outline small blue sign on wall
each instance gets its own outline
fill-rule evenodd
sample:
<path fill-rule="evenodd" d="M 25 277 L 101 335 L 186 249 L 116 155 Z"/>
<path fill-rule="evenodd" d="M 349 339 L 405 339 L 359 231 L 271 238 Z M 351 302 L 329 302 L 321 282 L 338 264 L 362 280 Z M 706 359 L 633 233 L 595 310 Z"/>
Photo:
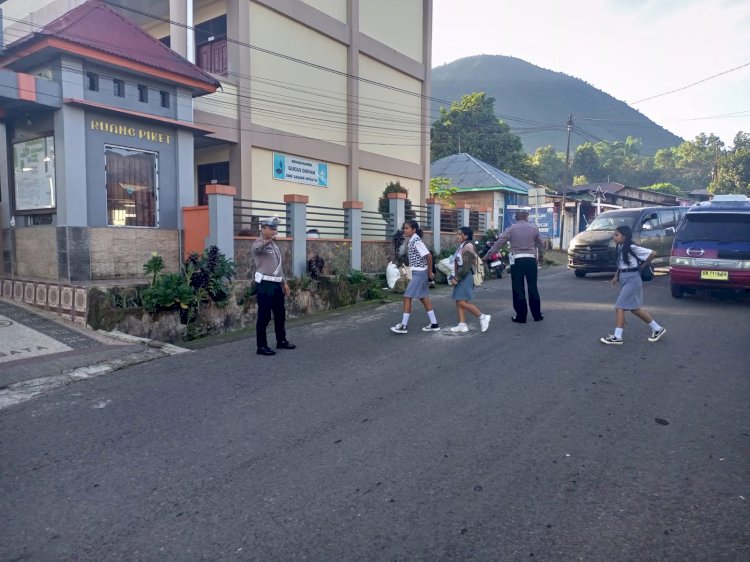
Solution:
<path fill-rule="evenodd" d="M 278 153 L 273 153 L 273 178 L 278 180 L 287 181 L 323 187 L 328 187 L 328 164 L 304 159 L 299 157 Z"/>

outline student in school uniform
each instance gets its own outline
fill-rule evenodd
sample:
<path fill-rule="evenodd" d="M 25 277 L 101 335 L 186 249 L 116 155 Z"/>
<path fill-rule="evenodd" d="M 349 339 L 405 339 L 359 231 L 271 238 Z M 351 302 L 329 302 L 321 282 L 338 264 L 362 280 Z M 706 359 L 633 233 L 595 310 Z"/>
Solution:
<path fill-rule="evenodd" d="M 617 245 L 617 270 L 610 282 L 614 288 L 619 283 L 621 287 L 615 306 L 616 325 L 614 333 L 599 339 L 603 343 L 609 345 L 621 345 L 623 341 L 623 331 L 625 323 L 625 312 L 629 311 L 651 327 L 651 335 L 647 340 L 652 343 L 660 340 L 667 330 L 657 323 L 646 310 L 642 308 L 643 296 L 641 270 L 648 267 L 656 254 L 654 251 L 638 246 L 632 242 L 632 229 L 628 226 L 620 226 L 615 229 L 613 238 Z"/>
<path fill-rule="evenodd" d="M 429 295 L 429 283 L 434 277 L 432 255 L 423 242 L 421 237 L 423 233 L 416 220 L 407 220 L 403 226 L 403 234 L 407 242 L 407 254 L 412 278 L 408 285 L 403 298 L 403 308 L 402 321 L 391 328 L 394 333 L 401 334 L 407 334 L 412 306 L 412 299 L 418 299 L 422 302 L 429 319 L 429 324 L 423 327 L 421 331 L 430 332 L 439 331 L 440 327 L 437 321 Z"/>
<path fill-rule="evenodd" d="M 468 227 L 460 227 L 457 232 L 457 238 L 459 245 L 451 260 L 454 270 L 448 281 L 453 287 L 452 297 L 455 301 L 459 322 L 456 326 L 450 328 L 450 332 L 465 333 L 469 331 L 465 317 L 467 311 L 479 319 L 481 332 L 486 332 L 491 319 L 490 315 L 483 314 L 477 306 L 471 302 L 474 297 L 474 282 L 472 268 L 476 267 L 477 257 L 473 242 L 473 230 Z"/>

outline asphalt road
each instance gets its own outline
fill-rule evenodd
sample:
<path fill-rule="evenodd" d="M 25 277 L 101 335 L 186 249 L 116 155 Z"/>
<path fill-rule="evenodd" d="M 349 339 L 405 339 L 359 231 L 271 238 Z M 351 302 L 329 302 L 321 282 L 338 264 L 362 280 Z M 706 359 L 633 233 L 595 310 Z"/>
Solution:
<path fill-rule="evenodd" d="M 0 560 L 177 560 L 750 560 L 750 390 L 748 358 L 750 304 L 704 298 L 671 299 L 665 275 L 646 285 L 646 307 L 669 331 L 658 344 L 647 343 L 649 328 L 630 316 L 623 347 L 606 346 L 597 341 L 613 329 L 615 292 L 601 275 L 578 279 L 560 267 L 545 268 L 540 281 L 545 321 L 521 325 L 510 323 L 510 279 L 492 280 L 478 291 L 477 304 L 494 319 L 484 335 L 472 319 L 469 334 L 453 335 L 446 330 L 456 319 L 447 287 L 434 293 L 442 333 L 421 333 L 426 317 L 416 305 L 410 333 L 399 337 L 387 329 L 400 320 L 400 304 L 350 309 L 290 325 L 288 333 L 298 348 L 270 358 L 256 356 L 252 338 L 177 355 L 62 388 L 0 412 Z"/>

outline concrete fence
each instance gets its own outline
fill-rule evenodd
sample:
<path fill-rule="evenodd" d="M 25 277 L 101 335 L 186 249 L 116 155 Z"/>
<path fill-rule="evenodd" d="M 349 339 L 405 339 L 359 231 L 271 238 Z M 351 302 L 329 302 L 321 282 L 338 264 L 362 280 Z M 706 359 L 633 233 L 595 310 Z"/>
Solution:
<path fill-rule="evenodd" d="M 363 212 L 371 216 L 376 213 L 364 211 L 362 201 L 344 201 L 339 209 L 329 208 L 344 216 L 341 222 L 341 237 L 328 235 L 324 237 L 315 229 L 310 229 L 309 215 L 321 215 L 326 208 L 315 206 L 313 213 L 309 207 L 309 199 L 306 195 L 284 194 L 284 216 L 280 217 L 285 235 L 277 238 L 284 263 L 284 270 L 297 278 L 308 272 L 308 261 L 317 256 L 321 257 L 326 265 L 323 272 L 340 274 L 353 270 L 381 274 L 394 255 L 393 236 L 407 218 L 406 193 L 389 193 L 388 197 L 388 215 L 383 218 L 382 233 L 373 237 L 369 228 L 363 237 Z M 251 224 L 258 223 L 260 216 L 252 216 L 250 221 L 237 215 L 238 200 L 234 199 L 236 190 L 230 186 L 214 185 L 207 187 L 208 206 L 184 208 L 185 219 L 185 250 L 198 251 L 203 240 L 203 246 L 216 245 L 226 256 L 236 260 L 239 278 L 248 278 L 254 273 L 250 248 L 260 231 L 250 230 L 251 236 L 234 234 L 241 231 L 244 235 L 249 230 L 236 226 L 236 221 Z M 484 233 L 491 219 L 491 209 L 485 208 L 471 210 L 468 205 L 458 205 L 454 208 L 444 208 L 437 199 L 427 199 L 425 207 L 420 207 L 420 212 L 411 212 L 415 216 L 427 218 L 419 222 L 425 234 L 425 243 L 436 253 L 451 245 L 455 231 L 458 227 L 471 225 L 478 234 Z M 242 207 L 252 209 L 253 201 L 242 200 Z M 445 224 L 448 230 L 444 231 L 442 222 L 455 224 Z"/>

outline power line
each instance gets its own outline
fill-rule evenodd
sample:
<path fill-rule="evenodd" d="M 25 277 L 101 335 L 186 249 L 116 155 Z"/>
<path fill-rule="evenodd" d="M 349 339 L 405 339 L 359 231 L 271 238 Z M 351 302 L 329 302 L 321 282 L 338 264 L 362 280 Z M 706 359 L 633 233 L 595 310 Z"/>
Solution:
<path fill-rule="evenodd" d="M 679 88 L 655 95 L 632 102 L 628 105 L 634 105 L 646 101 L 664 96 L 690 88 L 694 86 L 743 68 L 749 66 L 750 66 L 750 62 L 748 62 L 739 66 L 719 73 L 687 85 Z"/>

